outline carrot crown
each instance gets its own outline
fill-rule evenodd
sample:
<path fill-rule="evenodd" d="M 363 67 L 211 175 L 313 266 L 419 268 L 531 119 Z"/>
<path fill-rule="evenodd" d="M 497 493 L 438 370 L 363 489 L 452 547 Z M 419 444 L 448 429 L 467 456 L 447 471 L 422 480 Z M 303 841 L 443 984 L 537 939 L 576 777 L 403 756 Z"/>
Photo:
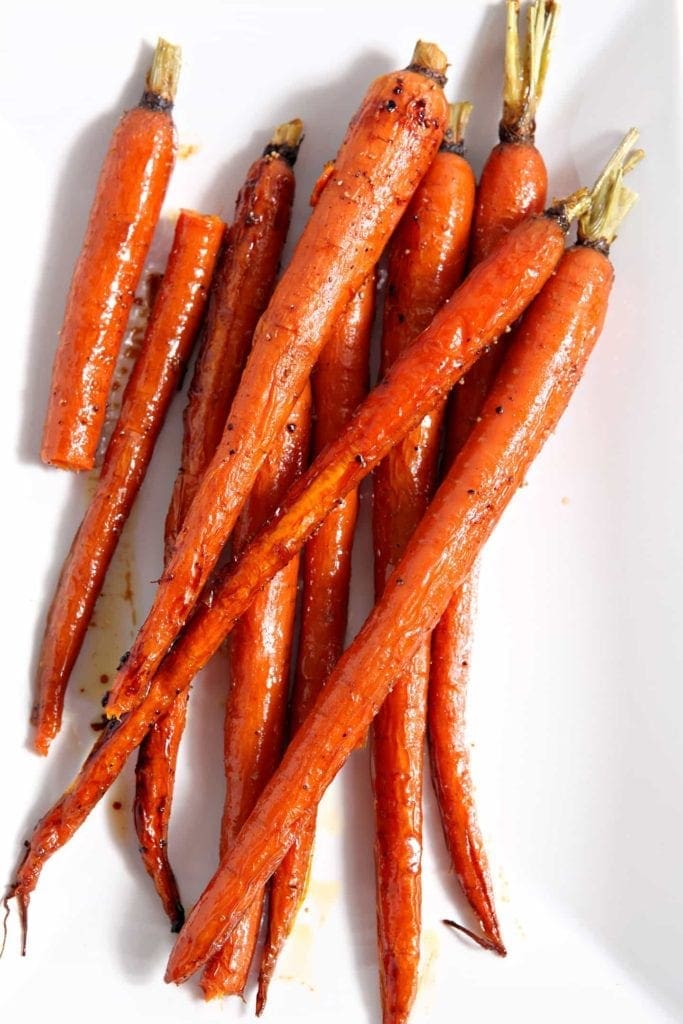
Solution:
<path fill-rule="evenodd" d="M 591 190 L 589 209 L 580 217 L 577 236 L 579 244 L 587 245 L 598 248 L 607 253 L 612 243 L 616 238 L 619 227 L 638 198 L 636 193 L 623 184 L 624 175 L 631 171 L 645 155 L 643 150 L 633 148 L 639 136 L 638 129 L 632 128 L 627 132 L 622 141 L 610 158 Z"/>
<path fill-rule="evenodd" d="M 503 113 L 500 125 L 500 141 L 534 143 L 536 111 L 542 95 L 546 77 L 559 7 L 553 0 L 537 0 L 528 8 L 528 26 L 524 47 L 520 39 L 520 0 L 506 0 L 507 14 L 505 49 L 503 104 Z"/>
<path fill-rule="evenodd" d="M 408 70 L 419 72 L 437 81 L 441 86 L 445 85 L 448 63 L 447 58 L 443 51 L 435 44 L 421 40 L 417 40 Z"/>
<path fill-rule="evenodd" d="M 448 123 L 440 149 L 462 155 L 465 150 L 464 139 L 466 130 L 473 108 L 473 103 L 464 101 L 448 105 L 449 112 Z"/>
<path fill-rule="evenodd" d="M 281 157 L 292 166 L 296 161 L 299 149 L 304 137 L 304 126 L 301 119 L 296 118 L 278 126 L 275 130 L 263 153 L 265 157 Z"/>
<path fill-rule="evenodd" d="M 159 38 L 153 54 L 152 62 L 146 78 L 145 89 L 140 105 L 151 109 L 170 110 L 174 102 L 180 73 L 181 61 L 181 49 L 162 38 Z"/>

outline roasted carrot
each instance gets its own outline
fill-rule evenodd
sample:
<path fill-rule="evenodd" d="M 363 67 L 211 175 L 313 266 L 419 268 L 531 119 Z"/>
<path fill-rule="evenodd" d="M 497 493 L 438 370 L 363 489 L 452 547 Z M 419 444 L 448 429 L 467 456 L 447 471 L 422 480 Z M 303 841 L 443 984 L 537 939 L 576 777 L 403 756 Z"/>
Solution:
<path fill-rule="evenodd" d="M 421 919 L 422 791 L 429 651 L 428 637 L 401 674 L 376 718 L 372 732 L 372 769 L 376 824 L 375 855 L 380 985 L 385 1024 L 407 1021 L 416 994 L 419 962 Z M 464 155 L 464 132 L 472 104 L 452 105 L 450 124 L 440 150 L 414 196 L 391 241 L 388 256 L 382 344 L 382 372 L 386 372 L 400 353 L 421 333 L 464 275 L 475 194 L 474 174 Z M 444 408 L 441 403 L 384 460 L 375 472 L 373 512 L 375 555 L 375 592 L 378 599 L 432 497 L 436 476 Z"/>
<path fill-rule="evenodd" d="M 37 700 L 32 713 L 32 722 L 36 726 L 35 749 L 44 755 L 60 728 L 66 687 L 118 540 L 145 475 L 153 450 L 197 333 L 223 229 L 221 219 L 183 210 L 179 216 L 167 268 L 152 312 L 141 351 L 125 391 L 118 420 L 107 449 L 96 490 L 64 564 L 47 617 L 47 622 L 39 659 Z"/>
<path fill-rule="evenodd" d="M 302 138 L 303 124 L 297 119 L 277 127 L 262 156 L 252 164 L 237 198 L 233 223 L 229 229 L 210 293 L 200 350 L 184 415 L 184 429 L 180 470 L 176 480 L 165 525 L 166 561 L 170 558 L 177 533 L 218 444 L 246 360 L 254 329 L 272 293 L 290 221 L 295 185 L 293 168 Z M 142 859 L 170 918 L 173 932 L 179 930 L 184 915 L 177 884 L 168 856 L 168 832 L 178 751 L 184 728 L 188 693 L 184 694 L 163 719 L 154 724 L 140 748 L 136 770 L 135 821 Z"/>
<path fill-rule="evenodd" d="M 346 631 L 352 548 L 358 511 L 358 495 L 354 489 L 328 514 L 318 532 L 308 541 L 303 554 L 303 586 L 300 633 L 291 710 L 291 732 L 295 731 L 307 713 L 318 691 L 341 655 Z M 375 277 L 372 273 L 349 303 L 319 358 L 311 379 L 315 415 L 313 433 L 313 453 L 317 454 L 340 433 L 367 392 L 369 369 L 369 349 L 375 306 Z M 302 826 L 293 845 L 274 877 L 270 889 L 268 931 L 260 969 L 256 1011 L 260 1016 L 265 1005 L 268 986 L 278 957 L 290 933 L 306 893 L 315 836 L 316 815 L 312 815 Z"/>
<path fill-rule="evenodd" d="M 286 720 L 291 652 L 297 596 L 299 559 L 297 555 L 276 574 L 237 623 L 231 637 L 229 659 L 231 680 L 225 718 L 225 756 L 226 796 L 221 833 L 221 858 L 226 854 L 281 757 Z M 238 556 L 259 528 L 268 520 L 293 481 L 301 474 L 307 460 L 311 420 L 311 389 L 307 385 L 288 419 L 282 439 L 264 461 L 253 490 L 239 518 L 233 536 L 233 545 Z M 265 892 L 261 889 L 219 952 L 208 963 L 200 981 L 207 999 L 244 992 L 258 936 Z"/>
<path fill-rule="evenodd" d="M 634 197 L 621 182 L 632 139 L 631 133 L 596 186 L 590 211 L 583 217 L 578 244 L 563 256 L 555 273 L 526 314 L 505 359 L 476 426 L 434 498 L 376 606 L 334 670 L 234 844 L 190 914 L 169 959 L 165 980 L 181 984 L 199 968 L 240 916 L 255 887 L 264 884 L 288 848 L 301 816 L 311 811 L 366 730 L 399 673 L 444 612 L 454 587 L 464 580 L 475 559 L 568 404 L 604 323 L 614 273 L 606 251 Z"/>
<path fill-rule="evenodd" d="M 437 150 L 444 133 L 447 106 L 441 85 L 446 62 L 444 55 L 433 45 L 418 43 L 410 69 L 382 76 L 373 83 L 352 121 L 335 163 L 334 176 L 324 188 L 290 261 L 255 332 L 253 348 L 230 412 L 223 437 L 186 516 L 173 553 L 158 587 L 153 606 L 111 691 L 107 715 L 115 718 L 132 707 L 147 691 L 152 674 L 187 619 L 214 566 L 269 447 L 284 424 L 342 310 L 377 261 L 382 248 Z"/>
<path fill-rule="evenodd" d="M 528 29 L 524 48 L 520 42 L 519 21 L 519 0 L 506 0 L 507 13 L 503 99 L 503 112 L 499 129 L 500 143 L 494 147 L 485 164 L 478 186 L 473 220 L 470 265 L 474 266 L 493 250 L 501 238 L 526 217 L 540 212 L 545 208 L 547 193 L 547 171 L 543 157 L 535 145 L 536 114 L 545 83 L 558 8 L 554 0 L 535 0 L 528 10 Z M 501 359 L 504 346 L 496 345 L 482 355 L 466 378 L 464 386 L 456 391 L 457 411 L 449 428 L 453 447 L 457 450 L 473 426 Z"/>
<path fill-rule="evenodd" d="M 432 640 L 433 661 L 429 686 L 428 729 L 432 771 L 445 836 L 455 873 L 479 923 L 488 946 L 504 956 L 486 853 L 476 817 L 464 730 L 464 715 L 476 595 L 477 567 L 455 595 Z M 547 170 L 534 141 L 536 113 L 545 81 L 557 10 L 556 4 L 539 0 L 530 7 L 524 59 L 520 57 L 519 3 L 508 0 L 505 54 L 504 99 L 499 143 L 493 150 L 485 166 L 478 186 L 473 229 L 471 260 L 475 265 L 499 243 L 500 238 L 531 214 L 538 213 L 546 204 Z M 480 358 L 452 394 L 448 417 L 446 463 L 456 456 L 472 429 L 504 355 L 506 343 L 505 335 Z"/>
<path fill-rule="evenodd" d="M 573 216 L 586 204 L 583 192 L 554 207 L 547 215 L 525 221 L 469 276 L 418 339 L 397 359 L 386 378 L 364 401 L 340 436 L 326 447 L 289 493 L 269 525 L 253 540 L 235 566 L 216 575 L 212 587 L 156 674 L 149 694 L 124 719 L 110 722 L 69 788 L 36 826 L 10 892 L 18 898 L 24 922 L 30 897 L 46 860 L 70 838 L 117 776 L 130 753 L 139 745 L 151 724 L 164 714 L 208 661 L 257 594 L 260 588 L 299 551 L 337 501 L 341 501 L 424 416 L 441 402 L 455 381 L 472 365 L 480 351 L 519 317 L 554 271 L 564 250 L 564 237 Z"/>
<path fill-rule="evenodd" d="M 117 356 L 136 289 L 150 245 L 174 163 L 176 145 L 175 132 L 171 114 L 180 70 L 180 49 L 159 38 L 140 104 L 122 115 L 112 138 L 100 173 L 82 247 L 72 277 L 54 363 L 40 458 L 47 464 L 71 470 L 92 469 L 105 417 L 106 401 Z"/>

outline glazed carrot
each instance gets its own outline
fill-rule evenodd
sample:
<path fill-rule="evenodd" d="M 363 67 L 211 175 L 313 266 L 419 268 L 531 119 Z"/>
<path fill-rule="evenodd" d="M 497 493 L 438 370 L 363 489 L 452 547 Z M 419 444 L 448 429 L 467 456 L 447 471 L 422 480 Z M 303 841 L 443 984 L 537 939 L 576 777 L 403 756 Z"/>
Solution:
<path fill-rule="evenodd" d="M 614 272 L 605 251 L 633 197 L 622 188 L 623 151 L 595 199 L 579 244 L 563 256 L 555 273 L 524 317 L 477 424 L 420 523 L 381 598 L 326 683 L 233 846 L 188 917 L 171 954 L 166 973 L 166 981 L 182 983 L 200 967 L 241 914 L 255 887 L 264 884 L 288 848 L 302 815 L 314 808 L 381 706 L 396 677 L 443 614 L 453 590 L 465 578 L 480 550 L 567 406 L 604 323 Z"/>
<path fill-rule="evenodd" d="M 289 672 L 297 594 L 299 559 L 297 555 L 276 574 L 237 623 L 231 637 L 229 658 L 231 682 L 225 717 L 225 758 L 226 796 L 221 833 L 221 858 L 226 854 L 280 759 L 282 752 L 289 687 Z M 291 484 L 301 473 L 307 460 L 311 419 L 311 389 L 307 385 L 290 415 L 282 438 L 267 457 L 233 533 L 233 545 L 237 556 L 274 511 Z M 207 999 L 228 995 L 243 995 L 259 932 L 265 892 L 260 890 L 219 952 L 208 962 L 200 983 Z"/>
<path fill-rule="evenodd" d="M 159 38 L 139 106 L 123 114 L 112 138 L 100 173 L 81 251 L 72 277 L 55 358 L 41 452 L 44 463 L 72 470 L 92 469 L 105 416 L 106 402 L 120 344 L 166 191 L 175 158 L 176 138 L 171 114 L 180 70 L 180 49 Z"/>
<path fill-rule="evenodd" d="M 470 265 L 474 266 L 492 251 L 503 236 L 529 215 L 540 213 L 545 208 L 547 193 L 547 171 L 543 157 L 535 145 L 536 113 L 542 94 L 549 61 L 558 8 L 554 0 L 538 0 L 528 8 L 528 31 L 522 60 L 519 33 L 519 0 L 506 0 L 507 13 L 503 110 L 499 131 L 500 141 L 493 149 L 483 169 L 478 186 L 473 220 Z M 453 437 L 452 444 L 457 451 L 474 424 L 503 354 L 503 346 L 496 345 L 483 355 L 469 374 L 463 387 L 456 392 L 457 410 L 449 430 Z"/>
<path fill-rule="evenodd" d="M 372 770 L 376 823 L 375 856 L 380 983 L 384 1024 L 407 1021 L 416 994 L 419 962 L 421 919 L 422 792 L 429 650 L 427 638 L 401 674 L 376 718 L 372 732 Z M 386 372 L 401 352 L 420 334 L 463 276 L 467 254 L 475 193 L 474 173 L 464 157 L 464 132 L 472 104 L 452 105 L 450 126 L 440 150 L 414 196 L 391 241 L 388 254 L 387 283 L 382 342 L 382 372 Z M 384 459 L 374 474 L 373 527 L 375 550 L 375 594 L 379 598 L 428 504 L 435 484 L 444 408 L 442 403 Z"/>
<path fill-rule="evenodd" d="M 433 661 L 429 687 L 428 727 L 432 772 L 446 841 L 456 875 L 480 925 L 485 942 L 502 955 L 506 954 L 496 914 L 487 858 L 476 817 L 464 730 L 464 714 L 476 593 L 477 567 L 455 595 L 432 640 Z M 548 177 L 543 159 L 534 143 L 536 110 L 543 91 L 558 5 L 538 0 L 530 8 L 524 60 L 520 59 L 519 3 L 507 0 L 504 101 L 499 144 L 493 150 L 485 166 L 478 186 L 473 229 L 471 262 L 476 264 L 495 248 L 501 238 L 525 218 L 544 209 Z M 478 360 L 460 387 L 454 389 L 448 415 L 446 462 L 450 464 L 473 428 L 505 352 L 505 336 Z"/>
<path fill-rule="evenodd" d="M 320 688 L 341 655 L 346 631 L 352 548 L 358 511 L 358 492 L 354 489 L 328 514 L 318 532 L 308 541 L 303 553 L 303 588 L 300 632 L 291 711 L 291 731 L 295 731 L 303 720 Z M 367 392 L 370 342 L 375 306 L 375 280 L 373 272 L 350 301 L 319 358 L 311 379 L 314 406 L 313 453 L 317 454 L 340 433 Z M 290 933 L 306 893 L 315 836 L 316 815 L 312 815 L 301 828 L 294 843 L 274 877 L 270 888 L 268 931 L 260 969 L 256 1011 L 260 1016 L 265 1005 L 268 986 L 278 957 Z"/>
<path fill-rule="evenodd" d="M 138 635 L 129 658 L 116 677 L 106 712 L 114 718 L 135 705 L 147 690 L 153 672 L 186 621 L 215 564 L 270 445 L 285 422 L 340 314 L 378 259 L 383 246 L 438 148 L 445 128 L 446 104 L 441 85 L 446 62 L 444 55 L 433 45 L 418 43 L 411 68 L 380 77 L 372 85 L 352 121 L 336 160 L 334 176 L 323 190 L 290 261 L 255 332 L 253 348 L 236 395 L 221 442 L 187 514 L 172 557 L 161 580 L 149 615 Z"/>
<path fill-rule="evenodd" d="M 220 219 L 183 210 L 179 216 L 167 268 L 152 311 L 141 351 L 125 391 L 118 421 L 106 452 L 97 488 L 65 561 L 47 617 L 47 622 L 39 659 L 37 701 L 33 709 L 32 720 L 37 729 L 34 741 L 36 751 L 45 755 L 60 727 L 66 688 L 118 540 L 145 475 L 159 433 L 194 342 L 204 308 L 209 283 L 224 227 Z"/>
<path fill-rule="evenodd" d="M 229 229 L 209 297 L 202 342 L 185 409 L 181 467 L 176 480 L 165 526 L 166 561 L 170 558 L 177 534 L 218 444 L 247 356 L 255 327 L 266 306 L 273 289 L 290 221 L 295 186 L 293 169 L 302 137 L 302 122 L 294 120 L 278 127 L 260 158 L 251 165 L 237 199 L 233 224 Z M 184 916 L 176 880 L 168 857 L 168 832 L 178 751 L 185 723 L 188 691 L 151 730 L 140 748 L 137 765 L 134 816 L 142 859 L 171 921 L 172 931 L 180 930 Z"/>
<path fill-rule="evenodd" d="M 573 216 L 586 204 L 583 192 L 554 207 L 546 216 L 528 219 L 500 243 L 500 247 L 475 269 L 416 341 L 397 360 L 382 383 L 372 391 L 341 434 L 319 456 L 291 490 L 269 525 L 253 540 L 235 566 L 216 575 L 214 583 L 157 673 L 149 693 L 128 716 L 110 723 L 67 791 L 37 824 L 12 888 L 25 921 L 30 897 L 46 860 L 72 836 L 117 776 L 130 753 L 139 745 L 151 724 L 164 714 L 215 652 L 262 586 L 297 553 L 337 502 L 343 499 L 426 414 L 441 402 L 455 381 L 472 365 L 478 353 L 520 315 L 551 276 L 564 250 L 564 237 Z"/>

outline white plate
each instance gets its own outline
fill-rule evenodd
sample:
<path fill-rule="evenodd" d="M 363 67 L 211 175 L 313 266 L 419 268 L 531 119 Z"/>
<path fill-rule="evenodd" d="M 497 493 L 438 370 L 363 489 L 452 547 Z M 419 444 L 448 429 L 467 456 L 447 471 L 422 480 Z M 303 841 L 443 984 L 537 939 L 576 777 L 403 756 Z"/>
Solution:
<path fill-rule="evenodd" d="M 566 417 L 498 528 L 486 554 L 469 719 L 482 825 L 487 837 L 509 957 L 504 962 L 461 941 L 438 922 L 446 914 L 462 914 L 428 792 L 425 871 L 423 976 L 413 1021 L 457 1019 L 473 1024 L 495 1020 L 661 1022 L 683 1016 L 683 932 L 680 720 L 681 716 L 683 533 L 680 526 L 683 352 L 680 336 L 680 127 L 678 46 L 674 2 L 566 0 L 537 135 L 557 195 L 591 179 L 624 128 L 638 124 L 649 157 L 632 181 L 642 197 L 613 250 L 618 279 L 604 336 Z M 304 223 L 310 186 L 337 143 L 370 78 L 407 62 L 416 36 L 440 41 L 453 61 L 448 95 L 476 101 L 469 148 L 477 169 L 494 140 L 500 105 L 502 10 L 486 3 L 314 5 L 120 3 L 112 5 L 12 4 L 3 15 L 2 93 L 3 185 L 3 398 L 4 678 L 0 741 L 3 817 L 0 873 L 9 879 L 21 839 L 70 777 L 92 737 L 101 672 L 110 670 L 134 633 L 131 606 L 122 599 L 126 569 L 133 571 L 136 622 L 148 607 L 161 559 L 160 530 L 177 458 L 182 397 L 177 398 L 72 686 L 64 732 L 46 764 L 27 749 L 32 658 L 56 572 L 84 506 L 87 482 L 39 466 L 37 454 L 49 372 L 64 296 L 106 141 L 121 107 L 136 102 L 150 45 L 160 33 L 185 47 L 177 115 L 181 141 L 200 146 L 175 172 L 166 212 L 184 205 L 229 215 L 241 176 L 275 124 L 297 114 L 306 120 L 293 236 Z M 231 1021 L 252 1012 L 236 1002 L 205 1006 L 192 983 L 178 990 L 161 981 L 172 937 L 135 852 L 128 771 L 71 843 L 48 864 L 32 903 L 28 958 L 19 959 L 16 915 L 0 970 L 0 1002 L 5 1022 L 56 1016 L 74 1021 Z M 378 1021 L 367 753 L 359 752 L 325 798 L 311 892 L 271 991 L 270 1021 Z M 196 691 L 180 777 L 171 851 L 189 905 L 214 868 L 221 795 L 220 714 L 224 685 L 216 670 Z M 359 540 L 352 624 L 357 629 L 369 604 L 368 535 Z"/>

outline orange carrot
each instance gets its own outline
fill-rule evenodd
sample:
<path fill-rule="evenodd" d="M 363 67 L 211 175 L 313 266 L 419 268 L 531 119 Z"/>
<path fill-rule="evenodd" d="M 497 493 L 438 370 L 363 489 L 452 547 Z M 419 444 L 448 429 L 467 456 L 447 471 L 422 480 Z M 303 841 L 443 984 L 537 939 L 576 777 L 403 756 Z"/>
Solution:
<path fill-rule="evenodd" d="M 175 158 L 176 138 L 171 115 L 180 68 L 180 50 L 159 38 L 140 104 L 123 115 L 113 135 L 100 174 L 83 244 L 72 278 L 52 373 L 51 388 L 40 456 L 45 463 L 72 470 L 92 469 L 105 417 L 106 401 L 117 356 L 133 300 L 163 202 Z"/>
<path fill-rule="evenodd" d="M 459 590 L 435 632 L 432 642 L 433 661 L 429 685 L 428 716 L 432 772 L 446 841 L 456 875 L 480 925 L 485 942 L 503 956 L 505 952 L 496 915 L 487 857 L 476 817 L 464 730 L 464 714 L 476 593 L 477 567 Z M 485 166 L 478 187 L 474 219 L 471 261 L 474 265 L 495 248 L 501 238 L 529 215 L 539 213 L 546 203 L 547 173 L 542 156 L 534 145 L 535 119 L 546 75 L 558 6 L 549 0 L 537 0 L 529 9 L 529 23 L 524 61 L 520 57 L 518 0 L 508 0 L 503 115 L 500 126 L 500 143 L 493 150 Z M 474 427 L 505 351 L 505 337 L 485 352 L 452 395 L 448 418 L 446 463 L 453 459 Z"/>
<path fill-rule="evenodd" d="M 417 991 L 421 922 L 422 792 L 429 649 L 427 638 L 401 674 L 376 719 L 372 733 L 372 767 L 376 825 L 375 852 L 380 983 L 384 1024 L 407 1020 Z M 420 334 L 463 276 L 468 246 L 475 192 L 474 173 L 464 157 L 464 131 L 471 109 L 470 103 L 451 106 L 451 123 L 440 150 L 412 200 L 390 243 L 382 348 L 382 372 L 386 372 L 397 357 Z M 378 599 L 430 500 L 435 485 L 444 404 L 439 405 L 392 451 L 376 470 L 374 483 L 373 528 L 375 547 L 375 592 Z"/>
<path fill-rule="evenodd" d="M 245 362 L 256 325 L 272 293 L 289 225 L 295 185 L 293 168 L 302 136 L 302 122 L 295 120 L 278 127 L 261 157 L 251 165 L 237 199 L 235 214 L 212 285 L 201 346 L 184 415 L 184 429 L 181 462 L 165 524 L 165 554 L 169 561 L 176 537 L 204 473 L 215 453 Z M 152 726 L 140 749 L 136 770 L 135 821 L 141 856 L 175 932 L 182 924 L 184 913 L 168 853 L 168 832 L 178 751 L 185 724 L 188 690 L 163 719 Z"/>
<path fill-rule="evenodd" d="M 407 433 L 441 402 L 456 380 L 472 365 L 480 351 L 517 319 L 554 271 L 564 250 L 564 237 L 574 214 L 587 202 L 583 192 L 554 207 L 547 215 L 527 220 L 501 242 L 501 246 L 475 269 L 416 341 L 397 360 L 382 383 L 371 392 L 337 440 L 329 444 L 290 491 L 271 523 L 253 540 L 236 565 L 219 574 L 155 676 L 148 696 L 120 721 L 111 721 L 66 792 L 39 822 L 28 845 L 11 892 L 17 899 L 25 923 L 30 898 L 46 860 L 72 836 L 122 769 L 128 755 L 140 744 L 151 724 L 166 712 L 207 662 L 254 599 L 261 587 L 298 552 L 338 500 L 355 487 Z"/>
<path fill-rule="evenodd" d="M 221 857 L 226 854 L 281 757 L 285 727 L 291 652 L 297 596 L 299 560 L 297 555 L 276 574 L 237 623 L 230 639 L 230 664 L 231 683 L 225 718 L 225 769 L 227 790 L 221 833 Z M 254 488 L 238 520 L 233 539 L 235 553 L 239 555 L 253 535 L 268 520 L 293 481 L 300 476 L 308 456 L 311 418 L 311 390 L 307 385 L 290 415 L 282 438 L 264 462 Z M 208 963 L 200 981 L 207 999 L 234 994 L 243 995 L 258 936 L 265 892 L 261 889 L 218 953 Z"/>
<path fill-rule="evenodd" d="M 300 635 L 291 712 L 291 732 L 295 731 L 303 720 L 320 688 L 341 655 L 346 630 L 352 547 L 358 511 L 358 492 L 353 490 L 328 514 L 319 530 L 307 543 L 303 557 L 303 588 Z M 340 433 L 367 392 L 369 349 L 375 306 L 375 281 L 373 272 L 350 301 L 319 358 L 311 379 L 315 412 L 312 451 L 317 454 Z M 262 957 L 256 1011 L 259 1016 L 264 1009 L 268 986 L 278 957 L 290 933 L 306 892 L 315 836 L 315 818 L 314 814 L 302 827 L 295 842 L 274 877 L 270 888 L 268 933 Z"/>
<path fill-rule="evenodd" d="M 147 691 L 153 672 L 178 635 L 206 583 L 267 452 L 286 419 L 339 315 L 378 259 L 383 246 L 439 146 L 445 126 L 446 103 L 441 86 L 446 57 L 434 46 L 419 43 L 411 68 L 380 77 L 372 85 L 353 120 L 337 158 L 333 177 L 323 190 L 292 257 L 255 332 L 254 343 L 219 446 L 187 514 L 148 617 L 138 635 L 128 659 L 115 680 L 107 710 L 108 717 L 116 717 L 132 707 Z"/>
<path fill-rule="evenodd" d="M 153 308 L 141 352 L 124 393 L 120 415 L 108 446 L 97 488 L 66 559 L 50 607 L 39 660 L 37 701 L 31 719 L 37 729 L 34 742 L 37 751 L 45 755 L 60 727 L 66 688 L 121 532 L 143 480 L 168 409 L 189 356 L 204 309 L 207 291 L 224 227 L 220 219 L 183 210 L 179 216 L 167 268 Z"/>
<path fill-rule="evenodd" d="M 567 406 L 603 325 L 614 276 L 606 251 L 633 197 L 621 185 L 626 154 L 623 146 L 594 190 L 592 208 L 584 218 L 578 245 L 564 255 L 555 272 L 523 319 L 476 426 L 434 498 L 375 608 L 328 680 L 234 844 L 190 914 L 170 956 L 165 980 L 181 984 L 201 966 L 241 915 L 255 888 L 265 883 L 288 849 L 302 816 L 311 811 L 362 736 L 390 690 L 397 675 L 444 612 L 454 588 L 466 577 L 477 555 Z"/>

